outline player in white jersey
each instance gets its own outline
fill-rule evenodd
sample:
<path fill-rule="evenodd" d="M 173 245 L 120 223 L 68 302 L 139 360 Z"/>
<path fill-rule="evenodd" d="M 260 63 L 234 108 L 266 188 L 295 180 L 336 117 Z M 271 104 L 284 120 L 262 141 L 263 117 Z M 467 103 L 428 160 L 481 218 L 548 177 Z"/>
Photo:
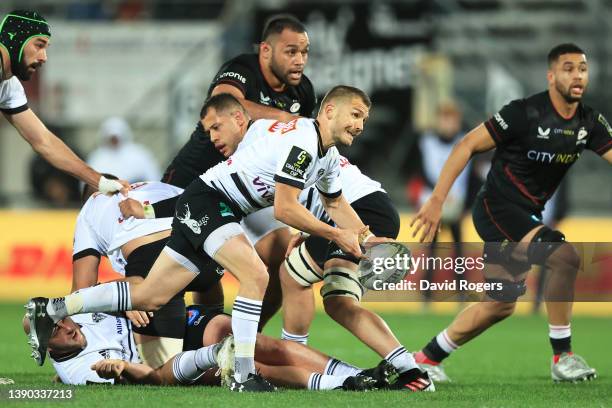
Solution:
<path fill-rule="evenodd" d="M 37 360 L 42 364 L 49 335 L 55 322 L 69 315 L 85 312 L 130 310 L 134 309 L 155 310 L 187 285 L 199 272 L 198 261 L 213 259 L 234 275 L 241 283 L 232 314 L 232 326 L 236 342 L 236 370 L 232 387 L 254 391 L 269 391 L 274 389 L 256 373 L 253 359 L 261 302 L 267 283 L 267 272 L 238 223 L 241 218 L 257 209 L 274 205 L 276 218 L 300 230 L 332 240 L 349 255 L 362 257 L 358 239 L 367 229 L 343 196 L 338 179 L 339 164 L 336 144 L 349 145 L 362 130 L 369 111 L 370 103 L 368 96 L 357 88 L 339 86 L 332 89 L 323 100 L 316 122 L 301 118 L 286 124 L 268 121 L 269 126 L 253 126 L 253 131 L 265 132 L 267 136 L 259 138 L 224 162 L 212 168 L 189 186 L 178 201 L 171 238 L 143 283 L 136 285 L 127 284 L 122 288 L 112 284 L 100 285 L 58 299 L 34 298 L 27 305 L 32 327 L 30 339 Z M 326 205 L 326 211 L 338 226 L 334 227 L 318 220 L 297 201 L 301 189 L 316 185 Z M 240 119 L 233 122 L 242 133 L 248 126 L 248 114 L 236 99 Z M 207 101 L 211 107 L 215 99 Z"/>
<path fill-rule="evenodd" d="M 310 325 L 314 316 L 314 301 L 311 284 L 324 281 L 321 291 L 325 312 L 382 357 L 381 365 L 392 365 L 400 375 L 389 388 L 410 391 L 433 391 L 434 387 L 427 374 L 419 369 L 411 354 L 402 346 L 380 316 L 362 307 L 360 303 L 364 290 L 359 281 L 358 263 L 359 259 L 345 252 L 332 242 L 317 236 L 306 237 L 300 234 L 291 244 L 287 251 L 288 257 L 279 271 L 283 293 L 283 325 L 281 338 L 306 344 Z M 399 214 L 381 185 L 365 175 L 345 158 L 341 157 L 340 177 L 346 199 L 375 236 L 396 239 L 400 226 Z M 330 221 L 312 190 L 302 192 L 301 200 L 315 215 L 324 221 Z"/>
<path fill-rule="evenodd" d="M 46 50 L 49 44 L 51 33 L 47 21 L 37 12 L 25 10 L 15 10 L 5 15 L 0 25 L 0 110 L 8 121 L 35 150 L 54 166 L 78 178 L 102 192 L 109 193 L 121 190 L 126 193 L 129 184 L 122 180 L 109 180 L 91 168 L 85 163 L 55 135 L 47 129 L 37 116 L 29 109 L 23 86 L 20 82 L 29 80 L 33 73 L 47 61 Z"/>

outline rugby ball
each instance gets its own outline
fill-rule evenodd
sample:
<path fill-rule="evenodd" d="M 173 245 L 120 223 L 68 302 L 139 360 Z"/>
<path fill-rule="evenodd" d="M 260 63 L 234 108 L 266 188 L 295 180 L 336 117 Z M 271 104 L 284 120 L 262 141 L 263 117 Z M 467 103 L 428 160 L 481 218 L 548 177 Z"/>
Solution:
<path fill-rule="evenodd" d="M 403 280 L 409 271 L 411 262 L 411 252 L 409 248 L 401 243 L 397 242 L 385 242 L 373 246 L 367 249 L 365 254 L 366 258 L 360 261 L 358 270 L 360 283 L 366 288 L 371 290 L 380 289 L 380 283 L 397 283 Z M 378 281 L 376 287 L 373 285 Z"/>

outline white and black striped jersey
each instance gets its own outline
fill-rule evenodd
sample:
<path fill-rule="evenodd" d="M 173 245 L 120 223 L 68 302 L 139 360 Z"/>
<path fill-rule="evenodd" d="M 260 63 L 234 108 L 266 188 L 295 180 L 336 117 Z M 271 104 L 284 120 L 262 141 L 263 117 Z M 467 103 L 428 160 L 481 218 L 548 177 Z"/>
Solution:
<path fill-rule="evenodd" d="M 86 347 L 78 353 L 62 357 L 51 357 L 54 368 L 64 384 L 84 385 L 90 383 L 114 383 L 114 380 L 100 378 L 95 371 L 91 370 L 91 366 L 101 359 L 117 359 L 140 364 L 140 359 L 135 345 L 131 323 L 124 318 L 101 313 L 87 313 L 71 316 L 72 320 L 79 325 L 80 329 L 86 340 Z"/>
<path fill-rule="evenodd" d="M 22 112 L 28 109 L 26 95 L 22 84 L 16 76 L 13 76 L 6 80 L 2 80 L 0 83 L 0 111 L 9 114 L 14 114 Z"/>
<path fill-rule="evenodd" d="M 342 193 L 342 186 L 339 177 L 340 170 L 339 153 L 335 147 L 331 147 L 325 152 L 322 145 L 317 123 L 311 119 L 299 118 L 286 123 L 272 120 L 257 120 L 249 128 L 237 151 L 225 161 L 211 168 L 200 177 L 206 184 L 220 192 L 245 214 L 249 214 L 260 209 L 273 205 L 276 182 L 290 185 L 302 189 L 313 186 L 324 195 L 336 197 Z"/>
<path fill-rule="evenodd" d="M 340 168 L 340 178 L 344 196 L 350 204 L 368 195 L 378 191 L 385 192 L 380 183 L 370 178 L 361 172 L 358 166 L 350 163 L 348 159 L 341 155 L 339 156 Z M 303 205 L 317 218 L 323 220 L 328 221 L 328 217 L 326 213 L 322 202 L 319 195 L 314 187 L 305 190 L 300 194 L 299 201 Z"/>
<path fill-rule="evenodd" d="M 107 255 L 114 271 L 124 275 L 126 262 L 121 253 L 121 246 L 131 240 L 160 231 L 171 229 L 172 217 L 153 219 L 136 219 L 132 217 L 128 219 L 123 218 L 118 205 L 124 197 L 119 193 L 109 196 L 95 192 L 87 201 L 82 208 L 77 218 L 75 229 L 73 247 L 73 260 L 89 255 Z M 145 204 L 152 203 L 174 197 L 182 193 L 181 188 L 160 182 L 145 182 L 132 185 L 128 196 Z"/>

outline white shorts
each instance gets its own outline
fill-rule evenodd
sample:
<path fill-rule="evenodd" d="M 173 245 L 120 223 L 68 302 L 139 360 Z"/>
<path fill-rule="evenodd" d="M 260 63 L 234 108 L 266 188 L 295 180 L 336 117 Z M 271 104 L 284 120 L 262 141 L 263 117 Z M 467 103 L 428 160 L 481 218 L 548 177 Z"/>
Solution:
<path fill-rule="evenodd" d="M 288 226 L 274 218 L 274 207 L 270 206 L 259 210 L 246 216 L 241 220 L 240 224 L 246 235 L 253 245 L 256 245 L 258 241 L 271 232 L 278 229 L 287 227 Z"/>

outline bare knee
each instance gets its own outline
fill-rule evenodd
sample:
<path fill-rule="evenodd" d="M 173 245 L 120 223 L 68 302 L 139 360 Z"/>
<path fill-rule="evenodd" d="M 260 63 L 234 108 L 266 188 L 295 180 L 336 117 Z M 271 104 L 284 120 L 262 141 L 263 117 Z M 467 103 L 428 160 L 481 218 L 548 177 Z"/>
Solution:
<path fill-rule="evenodd" d="M 568 243 L 563 243 L 549 258 L 547 264 L 552 271 L 562 271 L 575 272 L 580 268 L 581 259 L 575 247 Z"/>
<path fill-rule="evenodd" d="M 333 296 L 324 298 L 323 302 L 325 311 L 332 319 L 336 321 L 340 321 L 348 315 L 353 315 L 354 308 L 358 308 L 357 303 L 354 299 L 349 297 L 343 296 Z"/>

